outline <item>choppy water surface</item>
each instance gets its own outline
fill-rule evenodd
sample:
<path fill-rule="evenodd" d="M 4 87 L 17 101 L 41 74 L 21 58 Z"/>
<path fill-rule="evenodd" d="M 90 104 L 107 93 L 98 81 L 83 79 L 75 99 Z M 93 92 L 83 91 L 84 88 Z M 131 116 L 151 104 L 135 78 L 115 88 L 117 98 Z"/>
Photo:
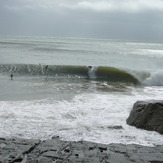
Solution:
<path fill-rule="evenodd" d="M 137 129 L 126 124 L 126 120 L 134 103 L 138 100 L 162 100 L 163 94 L 163 43 L 129 42 L 125 41 L 103 40 L 83 39 L 24 37 L 2 37 L 0 40 L 0 137 L 12 137 L 33 138 L 48 139 L 55 135 L 59 135 L 63 140 L 85 140 L 103 143 L 133 143 L 147 145 L 155 145 L 163 143 L 163 136 L 155 132 Z M 91 71 L 87 66 L 92 65 Z M 13 80 L 11 80 L 11 74 L 13 74 Z"/>

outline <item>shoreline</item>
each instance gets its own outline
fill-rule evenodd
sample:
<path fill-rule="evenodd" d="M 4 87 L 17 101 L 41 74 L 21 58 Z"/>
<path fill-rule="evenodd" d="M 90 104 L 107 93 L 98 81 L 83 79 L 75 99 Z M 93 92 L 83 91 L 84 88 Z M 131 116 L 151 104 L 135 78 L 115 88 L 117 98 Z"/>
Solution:
<path fill-rule="evenodd" d="M 76 142 L 66 141 L 60 140 L 59 137 L 52 137 L 54 138 L 42 141 L 38 139 L 33 139 L 11 138 L 0 138 L 0 163 L 11 163 L 9 162 L 16 163 L 53 163 L 51 162 L 63 163 L 61 162 L 68 163 L 68 162 L 73 163 L 79 162 L 86 163 L 84 162 L 91 163 L 97 163 L 101 162 L 110 163 L 130 163 L 134 162 L 139 163 L 163 163 L 163 145 L 159 145 L 154 147 L 140 145 L 134 144 L 121 144 L 117 143 L 109 144 L 103 144 L 85 141 L 80 141 Z"/>

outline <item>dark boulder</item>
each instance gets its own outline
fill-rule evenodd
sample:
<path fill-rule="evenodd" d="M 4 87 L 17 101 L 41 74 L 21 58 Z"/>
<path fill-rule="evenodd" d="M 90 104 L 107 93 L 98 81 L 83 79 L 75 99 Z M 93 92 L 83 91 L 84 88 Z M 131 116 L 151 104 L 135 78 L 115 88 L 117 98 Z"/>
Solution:
<path fill-rule="evenodd" d="M 131 112 L 127 120 L 127 124 L 134 126 L 137 126 L 135 127 L 145 129 L 151 131 L 156 131 L 160 133 L 161 134 L 163 134 L 163 101 L 139 101 L 135 103 Z"/>

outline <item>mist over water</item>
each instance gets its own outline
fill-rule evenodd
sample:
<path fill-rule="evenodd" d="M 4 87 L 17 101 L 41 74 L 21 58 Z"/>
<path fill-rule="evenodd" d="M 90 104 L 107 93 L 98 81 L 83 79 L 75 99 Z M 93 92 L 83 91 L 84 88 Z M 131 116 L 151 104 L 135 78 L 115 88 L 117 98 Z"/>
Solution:
<path fill-rule="evenodd" d="M 137 129 L 126 124 L 126 120 L 134 103 L 138 100 L 162 100 L 163 94 L 163 43 L 134 42 L 111 40 L 77 39 L 73 38 L 51 38 L 29 37 L 1 37 L 0 40 L 0 137 L 14 137 L 33 138 L 48 139 L 55 135 L 59 135 L 63 140 L 85 140 L 103 143 L 133 143 L 147 145 L 153 145 L 162 144 L 163 138 L 159 133 Z M 11 80 L 11 74 L 13 74 L 13 80 Z M 120 126 L 115 130 L 114 126 Z M 87 66 L 92 66 L 91 70 Z"/>

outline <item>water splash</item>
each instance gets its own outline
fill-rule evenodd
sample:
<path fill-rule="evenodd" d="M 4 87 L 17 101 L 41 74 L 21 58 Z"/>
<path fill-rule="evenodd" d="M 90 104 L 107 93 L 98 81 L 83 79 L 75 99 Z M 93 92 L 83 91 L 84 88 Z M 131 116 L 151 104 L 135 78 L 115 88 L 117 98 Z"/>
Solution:
<path fill-rule="evenodd" d="M 150 77 L 149 77 L 144 81 L 143 82 L 144 85 L 153 86 L 163 86 L 163 71 L 159 71 L 152 73 Z"/>

